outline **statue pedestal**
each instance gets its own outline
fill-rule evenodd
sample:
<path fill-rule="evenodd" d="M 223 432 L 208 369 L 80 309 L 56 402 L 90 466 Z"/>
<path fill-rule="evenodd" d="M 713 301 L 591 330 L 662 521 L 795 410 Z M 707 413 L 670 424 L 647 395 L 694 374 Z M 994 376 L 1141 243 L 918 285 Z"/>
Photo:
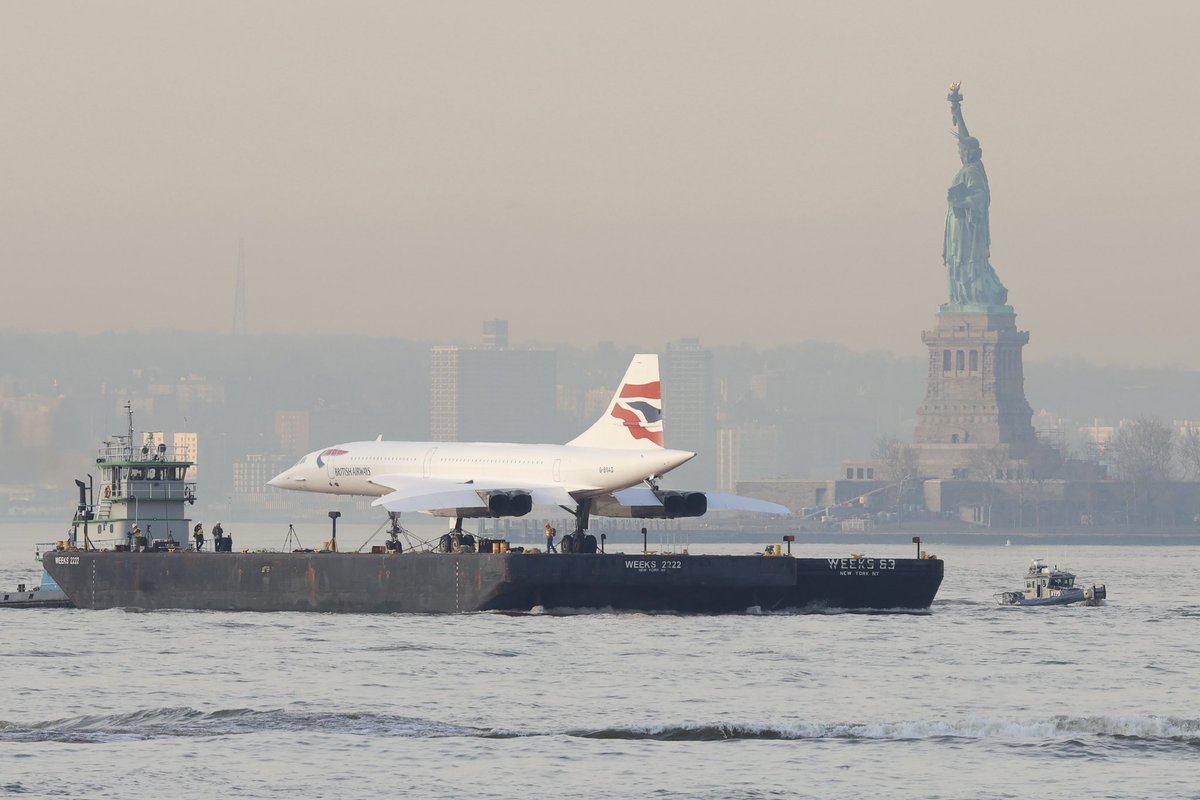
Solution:
<path fill-rule="evenodd" d="M 1028 332 L 1018 330 L 1011 307 L 992 307 L 979 310 L 946 306 L 936 316 L 936 328 L 921 335 L 929 350 L 927 394 L 919 410 L 914 440 L 921 457 L 922 472 L 930 477 L 961 478 L 971 450 L 1005 444 L 1015 457 L 1035 439 L 1031 408 L 1024 395 L 1022 348 L 1029 340 Z"/>

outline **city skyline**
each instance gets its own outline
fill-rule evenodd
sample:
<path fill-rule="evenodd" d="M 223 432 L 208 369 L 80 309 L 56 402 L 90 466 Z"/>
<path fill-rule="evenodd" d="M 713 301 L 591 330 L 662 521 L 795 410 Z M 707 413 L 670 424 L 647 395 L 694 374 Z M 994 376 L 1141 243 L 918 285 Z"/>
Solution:
<path fill-rule="evenodd" d="M 87 463 L 97 442 L 123 427 L 125 402 L 133 402 L 138 429 L 171 435 L 186 430 L 201 454 L 203 483 L 213 500 L 243 498 L 252 505 L 267 503 L 261 476 L 287 468 L 303 452 L 338 441 L 365 439 L 427 441 L 436 419 L 437 345 L 353 337 L 336 339 L 189 334 L 176 332 L 148 338 L 134 332 L 94 337 L 21 335 L 0 341 L 0 453 L 0 497 L 24 497 L 40 485 L 50 498 Z M 663 345 L 667 443 L 700 452 L 689 485 L 734 491 L 741 480 L 818 478 L 839 473 L 839 465 L 869 458 L 880 436 L 910 437 L 918 415 L 926 362 L 879 353 L 857 354 L 839 346 L 815 344 L 767 350 L 722 347 L 689 338 Z M 1123 421 L 1154 417 L 1181 430 L 1196 428 L 1197 372 L 1103 368 L 1076 362 L 1029 366 L 1028 378 L 1039 439 L 1046 435 L 1083 457 L 1095 458 Z M 550 351 L 505 350 L 487 346 L 466 347 L 462 352 L 496 355 L 494 368 L 509 363 L 508 356 L 534 356 L 549 369 L 543 381 L 523 365 L 521 387 L 535 387 L 541 411 L 499 418 L 484 406 L 465 406 L 471 439 L 563 443 L 593 421 L 630 354 L 648 348 L 604 343 L 585 349 L 562 345 Z M 369 363 L 388 362 L 388 370 L 348 371 L 347 350 Z M 307 354 L 301 370 L 291 354 L 298 347 Z M 178 353 L 188 352 L 189 371 L 181 374 Z M 98 362 L 90 355 L 99 350 L 110 355 Z M 473 371 L 494 372 L 479 362 Z M 468 382 L 483 391 L 475 375 Z M 671 366 L 674 353 L 685 358 Z"/>
<path fill-rule="evenodd" d="M 471 340 L 475 320 L 504 316 L 531 342 L 670 341 L 697 335 L 708 345 L 771 347 L 816 340 L 915 357 L 923 350 L 918 334 L 946 291 L 940 255 L 946 186 L 958 167 L 944 98 L 948 81 L 963 80 L 964 108 L 982 145 L 992 184 L 993 259 L 1024 329 L 1033 331 L 1028 361 L 1080 358 L 1099 364 L 1200 369 L 1190 305 L 1199 285 L 1189 234 L 1200 162 L 1190 150 L 1155 141 L 1194 126 L 1199 58 L 1190 42 L 1200 11 L 1187 5 L 1020 5 L 991 9 L 941 1 L 912 8 L 891 5 L 663 3 L 598 6 L 531 2 L 504 5 L 361 3 L 351 15 L 336 7 L 274 3 L 168 7 L 13 3 L 0 8 L 0 66 L 9 77 L 8 149 L 21 154 L 7 170 L 0 255 L 13 298 L 0 331 L 233 330 L 240 246 L 245 241 L 245 329 L 259 334 L 349 333 L 438 341 Z"/>

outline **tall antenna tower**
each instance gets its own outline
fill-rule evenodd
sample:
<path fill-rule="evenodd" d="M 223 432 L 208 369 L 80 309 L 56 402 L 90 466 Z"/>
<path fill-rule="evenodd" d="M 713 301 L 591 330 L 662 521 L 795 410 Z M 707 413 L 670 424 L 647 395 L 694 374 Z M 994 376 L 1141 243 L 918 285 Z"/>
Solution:
<path fill-rule="evenodd" d="M 245 295 L 246 273 L 244 239 L 239 239 L 234 306 L 233 329 L 234 335 L 246 335 L 246 299 Z"/>

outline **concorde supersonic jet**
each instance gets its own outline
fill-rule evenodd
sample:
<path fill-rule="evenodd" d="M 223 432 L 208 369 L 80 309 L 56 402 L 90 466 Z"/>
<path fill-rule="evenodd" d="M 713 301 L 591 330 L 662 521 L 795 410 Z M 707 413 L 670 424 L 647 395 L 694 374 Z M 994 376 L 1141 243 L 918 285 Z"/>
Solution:
<path fill-rule="evenodd" d="M 752 498 L 701 491 L 662 490 L 658 486 L 660 477 L 695 457 L 696 453 L 665 448 L 661 387 L 657 354 L 635 354 L 606 411 L 590 428 L 565 445 L 543 444 L 366 441 L 344 443 L 314 451 L 268 482 L 271 487 L 339 495 L 375 496 L 374 504 L 393 514 L 416 511 L 454 519 L 452 530 L 460 530 L 464 517 L 524 517 L 536 505 L 562 507 L 576 517 L 576 531 L 586 531 L 590 516 L 650 518 L 698 517 L 710 510 L 737 510 L 775 514 L 789 514 L 785 506 Z"/>

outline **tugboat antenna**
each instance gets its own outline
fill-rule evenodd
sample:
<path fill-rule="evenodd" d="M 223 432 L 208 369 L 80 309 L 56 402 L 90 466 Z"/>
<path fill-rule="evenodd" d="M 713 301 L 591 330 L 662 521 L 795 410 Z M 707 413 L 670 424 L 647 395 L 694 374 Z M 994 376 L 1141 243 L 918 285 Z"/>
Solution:
<path fill-rule="evenodd" d="M 134 434 L 132 404 L 128 399 L 125 405 L 128 421 L 128 439 L 127 443 L 128 455 L 131 459 L 134 451 L 134 445 L 133 438 Z"/>

